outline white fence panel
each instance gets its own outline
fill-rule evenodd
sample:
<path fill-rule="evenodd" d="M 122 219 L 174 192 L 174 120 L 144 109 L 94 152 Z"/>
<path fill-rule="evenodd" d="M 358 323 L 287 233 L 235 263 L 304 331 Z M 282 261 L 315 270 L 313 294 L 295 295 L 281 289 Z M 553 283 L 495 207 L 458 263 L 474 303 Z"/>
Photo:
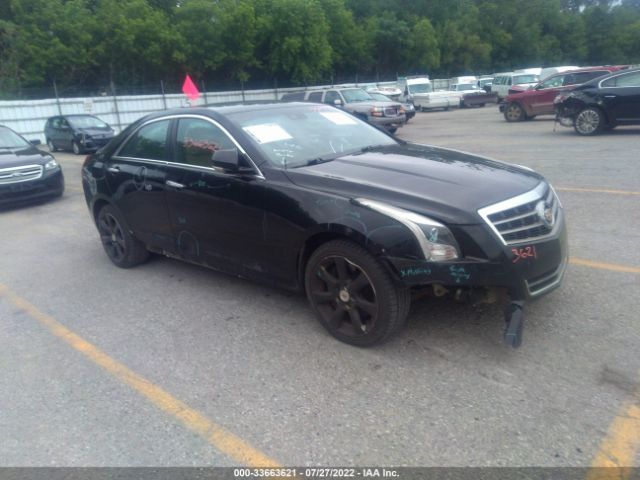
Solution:
<path fill-rule="evenodd" d="M 97 116 L 109 124 L 118 132 L 141 117 L 150 113 L 168 109 L 207 105 L 245 101 L 272 101 L 280 99 L 284 93 L 312 89 L 328 88 L 332 85 L 291 88 L 216 92 L 207 92 L 194 102 L 188 102 L 183 94 L 127 96 L 109 96 L 32 100 L 0 101 L 0 124 L 10 127 L 30 140 L 37 139 L 45 143 L 44 130 L 45 121 L 50 117 L 62 114 L 80 114 L 87 113 Z M 431 80 L 436 88 L 446 88 L 448 84 L 447 80 Z M 395 82 L 378 82 L 380 86 L 395 85 Z M 342 87 L 361 86 L 366 84 L 341 84 Z"/>

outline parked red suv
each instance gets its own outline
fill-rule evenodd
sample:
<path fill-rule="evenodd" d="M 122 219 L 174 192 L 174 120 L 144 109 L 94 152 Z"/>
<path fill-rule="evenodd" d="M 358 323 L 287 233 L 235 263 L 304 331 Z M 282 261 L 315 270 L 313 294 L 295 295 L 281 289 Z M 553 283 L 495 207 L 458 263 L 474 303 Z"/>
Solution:
<path fill-rule="evenodd" d="M 628 67 L 629 66 L 619 66 L 588 67 L 556 74 L 549 76 L 534 87 L 528 90 L 508 95 L 500 108 L 508 122 L 513 122 L 532 119 L 538 115 L 554 115 L 554 100 L 558 93 L 573 88 L 590 80 Z"/>

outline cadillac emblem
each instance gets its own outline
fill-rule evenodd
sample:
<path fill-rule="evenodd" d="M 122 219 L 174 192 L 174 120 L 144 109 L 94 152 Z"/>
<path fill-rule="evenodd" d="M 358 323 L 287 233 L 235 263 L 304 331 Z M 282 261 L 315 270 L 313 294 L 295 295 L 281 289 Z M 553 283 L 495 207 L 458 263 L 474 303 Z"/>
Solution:
<path fill-rule="evenodd" d="M 552 207 L 544 202 L 545 201 L 541 201 L 536 204 L 535 210 L 537 215 L 542 222 L 549 228 L 553 227 L 555 220 Z"/>

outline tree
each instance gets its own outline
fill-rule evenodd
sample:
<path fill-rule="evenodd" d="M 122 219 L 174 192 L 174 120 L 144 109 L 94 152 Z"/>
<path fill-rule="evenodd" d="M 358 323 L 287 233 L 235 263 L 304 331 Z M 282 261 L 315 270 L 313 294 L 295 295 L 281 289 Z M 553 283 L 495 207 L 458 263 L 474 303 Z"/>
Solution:
<path fill-rule="evenodd" d="M 408 56 L 413 63 L 410 69 L 416 71 L 423 71 L 430 72 L 436 69 L 440 66 L 440 51 L 436 32 L 428 18 L 422 18 L 416 22 L 412 29 L 410 46 L 408 52 Z"/>
<path fill-rule="evenodd" d="M 260 20 L 258 24 L 259 47 L 258 51 L 266 72 L 272 77 L 288 79 L 300 83 L 313 82 L 329 72 L 331 66 L 332 50 L 328 40 L 329 28 L 324 13 L 317 0 L 264 0 L 256 3 L 256 15 Z"/>

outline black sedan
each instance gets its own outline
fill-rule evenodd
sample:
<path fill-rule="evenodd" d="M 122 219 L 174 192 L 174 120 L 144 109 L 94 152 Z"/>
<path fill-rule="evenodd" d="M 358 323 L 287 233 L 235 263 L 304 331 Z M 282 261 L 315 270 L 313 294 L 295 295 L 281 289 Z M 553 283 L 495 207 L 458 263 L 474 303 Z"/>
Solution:
<path fill-rule="evenodd" d="M 106 123 L 95 116 L 83 114 L 74 115 L 56 116 L 48 119 L 45 124 L 44 132 L 47 144 L 51 152 L 58 150 L 70 150 L 77 154 L 82 154 L 86 152 L 94 151 L 108 143 L 114 137 L 114 130 Z"/>
<path fill-rule="evenodd" d="M 176 110 L 150 115 L 133 123 L 106 147 L 85 160 L 82 175 L 87 204 L 109 259 L 120 268 L 132 267 L 145 261 L 151 251 L 236 275 L 306 292 L 310 305 L 329 332 L 342 341 L 363 347 L 382 341 L 403 326 L 410 304 L 412 289 L 460 298 L 491 299 L 507 293 L 511 296 L 505 340 L 516 347 L 520 342 L 523 301 L 541 296 L 561 284 L 567 259 L 567 239 L 563 210 L 551 186 L 541 176 L 527 169 L 451 150 L 402 142 L 350 115 L 327 105 L 293 103 L 227 106 L 211 109 Z"/>
<path fill-rule="evenodd" d="M 0 206 L 20 202 L 60 196 L 64 193 L 64 180 L 61 168 L 53 156 L 38 149 L 33 145 L 41 143 L 37 141 L 29 142 L 8 127 L 0 126 Z"/>
<path fill-rule="evenodd" d="M 640 69 L 618 71 L 603 77 L 596 78 L 577 87 L 568 93 L 562 93 L 555 98 L 554 105 L 557 119 L 563 126 L 573 126 L 578 134 L 588 136 L 598 134 L 604 130 L 611 129 L 619 125 L 640 125 Z"/>

